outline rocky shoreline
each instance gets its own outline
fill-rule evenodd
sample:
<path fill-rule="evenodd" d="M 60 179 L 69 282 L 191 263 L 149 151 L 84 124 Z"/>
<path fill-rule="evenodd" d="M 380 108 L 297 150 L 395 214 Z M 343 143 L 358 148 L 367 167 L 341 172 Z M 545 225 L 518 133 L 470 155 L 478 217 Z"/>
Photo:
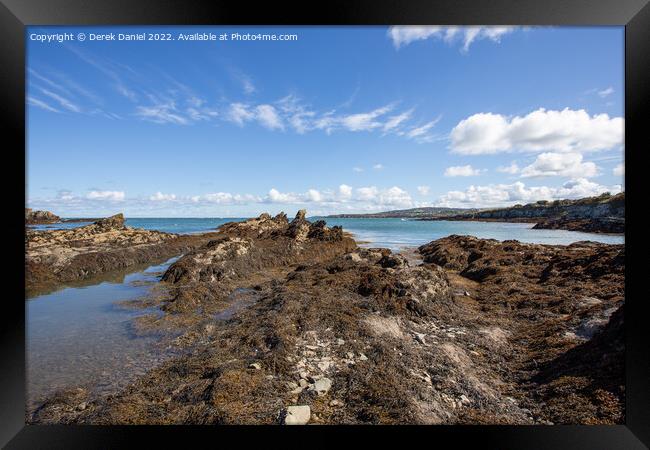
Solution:
<path fill-rule="evenodd" d="M 622 234 L 625 230 L 625 194 L 621 193 L 613 196 L 607 193 L 596 197 L 590 197 L 574 200 L 539 201 L 525 205 L 516 205 L 512 207 L 480 211 L 442 217 L 432 217 L 416 219 L 425 221 L 436 220 L 465 221 L 480 221 L 526 223 L 535 223 L 534 229 L 556 229 L 594 233 L 601 233 Z"/>
<path fill-rule="evenodd" d="M 216 233 L 207 233 L 200 235 L 182 235 L 132 228 L 124 225 L 124 218 L 121 213 L 107 218 L 101 219 L 89 225 L 71 229 L 53 230 L 26 230 L 25 241 L 25 250 L 26 296 L 30 296 L 55 289 L 67 283 L 90 279 L 95 276 L 141 264 L 161 262 L 205 243 Z"/>
<path fill-rule="evenodd" d="M 291 221 L 283 214 L 222 225 L 217 232 L 189 237 L 130 229 L 116 216 L 108 224 L 96 223 L 67 236 L 56 230 L 40 238 L 32 237 L 29 256 L 33 279 L 42 281 L 41 266 L 53 266 L 49 273 L 57 280 L 86 275 L 135 260 L 132 247 L 140 248 L 140 259 L 181 249 L 184 255 L 169 267 L 150 296 L 133 303 L 131 307 L 158 306 L 164 313 L 140 317 L 135 325 L 139 333 L 161 333 L 172 345 L 193 350 L 160 365 L 115 395 L 97 396 L 82 387 L 60 392 L 26 415 L 29 423 L 120 424 L 400 424 L 606 424 L 625 423 L 623 362 L 624 246 L 581 242 L 564 247 L 451 236 L 422 246 L 408 258 L 385 249 L 360 248 L 340 227 L 328 228 L 323 221 L 308 222 L 303 210 Z M 86 260 L 96 264 L 81 270 Z"/>

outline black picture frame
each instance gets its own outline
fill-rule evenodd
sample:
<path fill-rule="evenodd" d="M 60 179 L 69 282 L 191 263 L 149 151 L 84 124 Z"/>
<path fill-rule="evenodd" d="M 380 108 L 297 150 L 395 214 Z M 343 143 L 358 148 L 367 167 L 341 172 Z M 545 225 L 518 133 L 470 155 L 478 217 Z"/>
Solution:
<path fill-rule="evenodd" d="M 644 236 L 637 228 L 643 211 L 642 158 L 648 150 L 645 118 L 650 107 L 650 6 L 647 0 L 590 1 L 586 0 L 453 0 L 436 1 L 416 0 L 333 0 L 317 2 L 261 2 L 257 4 L 230 1 L 148 0 L 0 0 L 0 65 L 4 138 L 9 142 L 4 151 L 5 166 L 4 189 L 9 207 L 5 220 L 8 268 L 1 320 L 0 399 L 0 444 L 9 448 L 112 448 L 129 445 L 136 437 L 165 442 L 187 442 L 188 433 L 201 435 L 214 445 L 225 444 L 233 433 L 246 440 L 270 434 L 288 444 L 300 435 L 299 445 L 324 444 L 331 436 L 333 443 L 354 430 L 375 441 L 393 440 L 399 443 L 417 433 L 424 443 L 458 447 L 470 444 L 493 448 L 556 449 L 560 448 L 617 449 L 647 448 L 650 443 L 650 368 L 649 335 L 644 306 L 642 263 L 635 263 L 645 253 Z M 392 25 L 396 24 L 483 25 L 625 25 L 625 144 L 627 206 L 626 235 L 626 424 L 618 426 L 472 426 L 392 427 L 311 427 L 297 429 L 258 427 L 133 427 L 56 426 L 25 425 L 24 401 L 25 380 L 25 305 L 20 298 L 24 293 L 24 266 L 17 264 L 24 251 L 24 225 L 22 219 L 25 197 L 14 194 L 21 179 L 25 184 L 25 25 L 124 25 L 128 24 L 275 25 Z M 311 440 L 314 433 L 319 435 L 318 440 Z M 629 208 L 636 202 L 639 208 Z"/>

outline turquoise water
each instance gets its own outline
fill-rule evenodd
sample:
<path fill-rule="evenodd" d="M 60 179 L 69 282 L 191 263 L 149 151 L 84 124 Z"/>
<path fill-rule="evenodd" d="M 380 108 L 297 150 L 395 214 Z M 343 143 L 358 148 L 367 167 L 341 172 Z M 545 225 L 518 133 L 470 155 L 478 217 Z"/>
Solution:
<path fill-rule="evenodd" d="M 442 221 L 424 221 L 393 219 L 343 219 L 323 218 L 330 226 L 341 225 L 347 231 L 352 232 L 357 240 L 370 242 L 366 245 L 390 248 L 396 250 L 406 246 L 418 246 L 452 234 L 472 235 L 481 238 L 491 238 L 499 240 L 515 239 L 522 242 L 566 245 L 574 242 L 586 240 L 619 244 L 624 242 L 623 235 L 609 235 L 577 232 L 561 230 L 532 230 L 533 224 L 490 222 Z M 210 231 L 227 222 L 245 220 L 241 218 L 127 218 L 126 222 L 127 226 L 184 234 Z M 35 229 L 72 228 L 88 223 L 63 223 L 59 224 L 36 226 Z M 320 219 L 320 217 L 314 217 L 310 220 Z"/>
<path fill-rule="evenodd" d="M 345 230 L 354 234 L 355 238 L 360 241 L 368 241 L 373 246 L 384 247 L 397 250 L 403 247 L 418 246 L 453 234 L 470 235 L 482 238 L 496 239 L 501 241 L 513 239 L 528 243 L 555 244 L 567 245 L 574 242 L 588 240 L 613 244 L 619 244 L 624 243 L 624 237 L 620 235 L 609 235 L 558 230 L 539 230 L 531 229 L 535 224 L 517 223 L 488 222 L 450 221 L 425 221 L 394 219 L 325 219 L 329 225 L 340 225 Z"/>

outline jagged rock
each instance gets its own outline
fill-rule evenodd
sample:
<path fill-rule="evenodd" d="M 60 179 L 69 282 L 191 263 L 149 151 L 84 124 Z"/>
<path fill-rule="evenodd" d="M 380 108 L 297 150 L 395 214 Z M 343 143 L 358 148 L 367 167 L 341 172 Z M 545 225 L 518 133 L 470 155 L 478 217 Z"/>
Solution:
<path fill-rule="evenodd" d="M 94 226 L 95 225 L 102 229 L 121 228 L 124 228 L 125 219 L 122 213 L 119 213 L 112 216 L 94 222 Z"/>

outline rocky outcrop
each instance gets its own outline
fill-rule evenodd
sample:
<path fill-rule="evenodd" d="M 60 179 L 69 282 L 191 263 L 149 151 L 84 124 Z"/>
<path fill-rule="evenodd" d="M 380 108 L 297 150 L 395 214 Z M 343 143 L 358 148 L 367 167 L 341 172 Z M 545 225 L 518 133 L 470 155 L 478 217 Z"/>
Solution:
<path fill-rule="evenodd" d="M 88 279 L 100 274 L 140 264 L 152 263 L 170 258 L 209 240 L 209 235 L 197 236 L 182 236 L 156 231 L 126 227 L 123 214 L 117 214 L 88 225 L 72 229 L 50 230 L 27 230 L 25 246 L 26 289 L 28 295 L 46 291 L 68 282 Z"/>
<path fill-rule="evenodd" d="M 35 211 L 29 208 L 25 208 L 25 221 L 26 225 L 47 224 L 57 223 L 61 221 L 60 217 L 48 211 L 38 210 Z"/>
<path fill-rule="evenodd" d="M 620 234 L 625 232 L 625 219 L 620 217 L 608 217 L 584 219 L 576 219 L 564 217 L 547 219 L 537 222 L 533 229 L 560 229 L 564 230 L 597 233 L 603 233 Z"/>
<path fill-rule="evenodd" d="M 599 233 L 624 233 L 625 215 L 625 193 L 614 195 L 607 194 L 575 200 L 540 201 L 525 205 L 516 205 L 512 207 L 468 213 L 441 218 L 421 219 L 422 220 L 460 220 L 483 221 L 526 222 L 538 224 L 533 228 L 540 229 L 560 229 Z"/>
<path fill-rule="evenodd" d="M 305 219 L 305 211 L 301 209 L 290 223 L 283 212 L 273 218 L 267 214 L 241 222 L 229 223 L 220 227 L 218 238 L 210 241 L 206 245 L 187 254 L 170 266 L 161 280 L 180 287 L 177 291 L 174 301 L 166 305 L 167 309 L 177 311 L 211 303 L 211 299 L 218 298 L 234 286 L 233 283 L 264 271 L 281 269 L 292 265 L 325 260 L 350 251 L 357 247 L 351 238 L 344 236 L 340 227 L 328 228 L 323 221 L 312 223 Z M 196 290 L 187 289 L 186 284 L 203 284 L 205 289 Z"/>

